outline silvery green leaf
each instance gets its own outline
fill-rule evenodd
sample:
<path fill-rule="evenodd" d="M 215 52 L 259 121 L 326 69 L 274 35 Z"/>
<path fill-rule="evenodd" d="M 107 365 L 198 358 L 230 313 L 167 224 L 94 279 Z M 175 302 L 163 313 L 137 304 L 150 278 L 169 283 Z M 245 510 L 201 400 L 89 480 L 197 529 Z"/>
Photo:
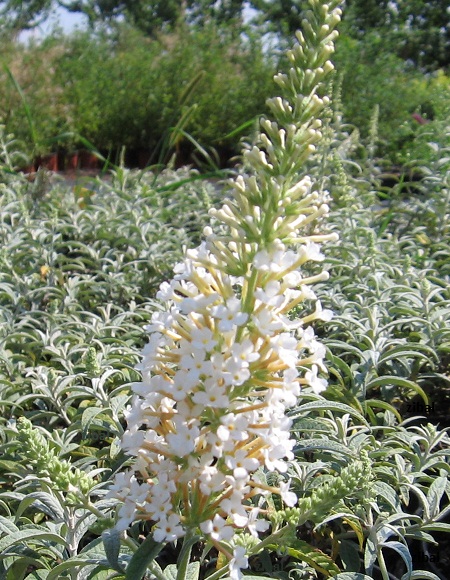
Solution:
<path fill-rule="evenodd" d="M 7 535 L 18 532 L 19 528 L 10 520 L 4 516 L 0 516 L 0 533 Z"/>
<path fill-rule="evenodd" d="M 377 540 L 376 531 L 374 527 L 370 532 L 370 533 L 367 539 L 364 554 L 364 567 L 367 572 L 371 573 L 374 565 L 377 559 L 377 548 L 378 544 Z"/>
<path fill-rule="evenodd" d="M 340 543 L 339 555 L 343 563 L 344 569 L 348 572 L 356 572 L 360 569 L 361 565 L 361 558 L 359 553 L 358 544 L 354 542 L 346 540 L 342 540 Z"/>
<path fill-rule="evenodd" d="M 348 405 L 341 403 L 332 401 L 323 400 L 313 401 L 301 405 L 289 413 L 290 418 L 295 418 L 296 416 L 300 416 L 307 412 L 314 411 L 327 410 L 348 413 L 359 420 L 364 424 L 366 423 L 364 417 L 353 408 Z"/>
<path fill-rule="evenodd" d="M 152 536 L 150 534 L 139 547 L 132 557 L 126 569 L 125 580 L 136 580 L 136 578 L 142 578 L 150 564 L 162 549 L 163 545 L 154 541 Z"/>
<path fill-rule="evenodd" d="M 344 445 L 338 442 L 330 440 L 322 439 L 300 439 L 298 443 L 294 448 L 294 453 L 298 454 L 305 451 L 313 451 L 317 450 L 328 451 L 332 453 L 339 453 L 345 456 L 355 457 L 354 452 Z"/>
<path fill-rule="evenodd" d="M 407 568 L 409 575 L 412 571 L 412 559 L 409 550 L 405 545 L 400 542 L 396 541 L 389 541 L 381 544 L 382 548 L 387 547 L 397 552 L 404 561 Z"/>
<path fill-rule="evenodd" d="M 32 492 L 22 500 L 17 509 L 16 518 L 19 518 L 20 516 L 29 506 L 34 504 L 34 507 L 45 513 L 54 519 L 64 519 L 64 511 L 59 503 L 54 496 L 46 492 Z"/>
<path fill-rule="evenodd" d="M 355 572 L 345 572 L 338 574 L 333 577 L 337 580 L 373 580 L 373 578 L 364 574 Z"/>
<path fill-rule="evenodd" d="M 401 507 L 400 503 L 399 498 L 395 490 L 389 485 L 383 481 L 375 481 L 372 488 L 375 493 L 380 496 L 396 511 L 401 511 Z"/>
<path fill-rule="evenodd" d="M 118 557 L 119 559 L 121 541 L 120 540 L 120 532 L 114 528 L 103 532 L 102 537 L 103 542 L 107 559 L 110 564 L 112 568 L 118 571 L 123 571 L 121 566 L 119 564 Z"/>
<path fill-rule="evenodd" d="M 87 436 L 90 426 L 95 419 L 98 415 L 105 412 L 105 409 L 101 407 L 89 407 L 84 410 L 81 419 L 82 433 L 83 439 Z"/>
<path fill-rule="evenodd" d="M 445 492 L 448 482 L 447 477 L 441 476 L 434 479 L 429 488 L 427 495 L 427 499 L 429 504 L 430 512 L 431 517 L 435 517 L 439 513 L 440 509 L 440 504 L 442 497 Z"/>
<path fill-rule="evenodd" d="M 403 575 L 401 580 L 442 580 L 442 578 L 431 572 L 427 571 L 419 570 L 421 571 L 413 571 L 410 575 L 406 574 L 404 576 Z"/>
<path fill-rule="evenodd" d="M 59 535 L 45 531 L 43 531 L 39 528 L 30 528 L 28 529 L 18 531 L 0 539 L 0 552 L 3 552 L 15 544 L 23 542 L 27 540 L 31 540 L 35 543 L 39 543 L 39 540 L 47 540 L 55 542 L 62 545 L 66 545 L 66 539 Z"/>
<path fill-rule="evenodd" d="M 176 580 L 178 571 L 176 564 L 172 564 L 167 566 L 164 570 L 164 575 L 167 579 L 168 580 Z"/>
<path fill-rule="evenodd" d="M 441 522 L 431 522 L 433 523 L 428 523 L 424 525 L 423 525 L 421 529 L 425 531 L 436 532 L 450 532 L 450 524 Z"/>

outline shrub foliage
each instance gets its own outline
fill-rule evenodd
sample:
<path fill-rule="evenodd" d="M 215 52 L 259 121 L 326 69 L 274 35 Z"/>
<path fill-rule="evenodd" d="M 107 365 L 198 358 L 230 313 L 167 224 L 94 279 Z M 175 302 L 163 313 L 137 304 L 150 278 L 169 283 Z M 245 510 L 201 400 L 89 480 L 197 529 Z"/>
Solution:
<path fill-rule="evenodd" d="M 226 193 L 188 169 L 166 170 L 157 175 L 117 167 L 106 176 L 71 185 L 42 170 L 31 180 L 16 170 L 24 154 L 14 137 L 3 131 L 0 146 L 0 277 L 0 578 L 11 579 L 202 578 L 217 579 L 224 576 L 224 560 L 211 543 L 196 544 L 189 566 L 176 568 L 197 538 L 162 547 L 153 541 L 150 524 L 135 522 L 126 536 L 114 529 L 120 502 L 107 494 L 115 475 L 130 463 L 119 444 L 126 428 L 125 414 L 132 397 L 131 385 L 141 377 L 135 368 L 145 339 L 143 327 L 162 306 L 155 296 L 160 283 L 170 278 L 173 265 L 181 258 L 183 246 L 197 246 L 204 226 L 210 224 L 209 208 L 220 206 Z M 328 389 L 320 393 L 307 389 L 289 412 L 295 444 L 288 474 L 298 503 L 293 508 L 275 493 L 268 496 L 271 532 L 251 553 L 247 578 L 309 579 L 335 577 L 341 580 L 443 578 L 443 547 L 450 527 L 450 440 L 448 434 L 450 331 L 449 128 L 439 123 L 424 127 L 415 144 L 422 157 L 410 162 L 422 173 L 413 193 L 401 182 L 387 194 L 379 180 L 374 141 L 361 143 L 352 128 L 343 124 L 338 100 L 323 116 L 322 138 L 306 165 L 298 167 L 298 178 L 311 174 L 315 195 L 329 198 L 328 233 L 339 232 L 339 241 L 329 241 L 325 262 L 331 278 L 314 288 L 323 305 L 333 310 L 336 316 L 317 330 L 327 349 Z M 271 490 L 282 484 L 275 473 L 261 469 L 260 479 Z M 302 276 L 316 274 L 305 265 Z M 292 322 L 301 314 L 292 311 Z"/>

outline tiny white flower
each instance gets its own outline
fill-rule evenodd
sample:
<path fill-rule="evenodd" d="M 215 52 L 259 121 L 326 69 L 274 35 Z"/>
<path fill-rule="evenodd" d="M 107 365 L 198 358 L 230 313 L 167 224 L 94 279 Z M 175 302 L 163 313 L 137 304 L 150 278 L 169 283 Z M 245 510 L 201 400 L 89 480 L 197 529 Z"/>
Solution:
<path fill-rule="evenodd" d="M 300 284 L 302 277 L 299 271 L 297 270 L 293 270 L 295 271 L 290 272 L 283 277 L 283 284 L 289 288 L 294 288 L 298 286 Z"/>
<path fill-rule="evenodd" d="M 329 309 L 322 309 L 322 307 L 321 303 L 318 299 L 316 303 L 315 318 L 326 322 L 327 322 L 332 320 L 333 316 L 333 311 Z"/>
<path fill-rule="evenodd" d="M 158 497 L 165 497 L 170 496 L 170 494 L 176 491 L 176 486 L 174 481 L 170 478 L 168 473 L 161 473 L 158 478 L 157 482 L 152 488 L 152 494 Z"/>
<path fill-rule="evenodd" d="M 248 474 L 244 475 L 241 473 L 239 477 L 228 475 L 225 478 L 227 484 L 233 489 L 233 493 L 237 492 L 241 493 L 242 498 L 250 489 L 248 485 L 249 478 Z"/>
<path fill-rule="evenodd" d="M 142 431 L 131 432 L 130 430 L 126 430 L 122 437 L 121 443 L 121 447 L 124 451 L 130 455 L 138 455 L 144 441 L 145 433 Z"/>
<path fill-rule="evenodd" d="M 283 501 L 287 506 L 292 507 L 297 504 L 298 500 L 297 495 L 289 490 L 291 479 L 287 482 L 280 482 L 279 485 L 280 494 Z"/>
<path fill-rule="evenodd" d="M 193 260 L 185 259 L 184 261 L 176 264 L 173 269 L 174 273 L 175 273 L 174 280 L 188 279 L 194 270 Z"/>
<path fill-rule="evenodd" d="M 176 311 L 175 309 L 168 312 L 156 312 L 152 314 L 152 323 L 144 327 L 144 330 L 149 333 L 158 332 L 162 332 L 166 329 L 170 328 L 173 324 L 174 320 L 174 315 Z"/>
<path fill-rule="evenodd" d="M 190 371 L 180 370 L 176 372 L 173 378 L 173 382 L 170 389 L 169 394 L 174 400 L 179 401 L 183 400 L 192 389 L 198 385 L 200 379 L 200 375 L 199 371 L 195 369 L 191 369 Z"/>
<path fill-rule="evenodd" d="M 115 527 L 118 531 L 122 531 L 126 530 L 133 521 L 135 516 L 136 508 L 136 504 L 132 500 L 126 499 L 124 503 L 120 507 L 118 511 L 118 520 Z"/>
<path fill-rule="evenodd" d="M 220 417 L 221 424 L 217 429 L 217 437 L 222 441 L 228 441 L 229 439 L 233 441 L 242 441 L 248 438 L 248 435 L 246 431 L 248 424 L 248 420 L 242 413 L 236 416 L 234 413 L 230 413 Z"/>
<path fill-rule="evenodd" d="M 281 333 L 270 340 L 270 345 L 272 348 L 278 355 L 282 362 L 284 362 L 287 366 L 291 368 L 295 368 L 298 360 L 297 344 L 297 340 L 293 336 L 288 333 Z"/>
<path fill-rule="evenodd" d="M 200 434 L 198 427 L 194 426 L 190 427 L 182 424 L 181 425 L 177 425 L 175 433 L 169 433 L 166 437 L 168 443 L 171 449 L 171 452 L 180 457 L 183 457 L 193 452 L 195 448 L 197 438 Z"/>
<path fill-rule="evenodd" d="M 318 366 L 313 364 L 311 371 L 307 371 L 305 374 L 305 379 L 307 384 L 311 386 L 314 392 L 318 394 L 324 391 L 327 387 L 327 382 L 325 379 L 318 377 L 317 372 L 318 374 Z"/>
<path fill-rule="evenodd" d="M 214 466 L 205 466 L 199 476 L 200 485 L 200 489 L 203 494 L 208 496 L 212 493 L 218 491 L 222 488 L 224 481 L 224 475 Z"/>
<path fill-rule="evenodd" d="M 156 298 L 163 301 L 174 300 L 178 297 L 177 296 L 174 290 L 173 285 L 165 281 L 160 285 L 159 290 L 156 294 Z"/>
<path fill-rule="evenodd" d="M 202 350 L 205 352 L 210 352 L 217 345 L 217 341 L 214 337 L 213 333 L 207 326 L 202 328 L 194 328 L 191 332 L 191 340 L 193 348 Z"/>
<path fill-rule="evenodd" d="M 254 507 L 249 511 L 248 515 L 247 528 L 250 534 L 255 538 L 259 538 L 258 532 L 265 532 L 270 527 L 270 523 L 266 519 L 257 518 L 260 512 L 259 508 Z"/>
<path fill-rule="evenodd" d="M 317 261 L 323 261 L 325 257 L 320 251 L 320 245 L 314 242 L 309 242 L 300 248 L 300 255 L 304 256 L 306 260 Z"/>
<path fill-rule="evenodd" d="M 255 361 L 259 359 L 260 355 L 259 353 L 255 351 L 255 347 L 253 343 L 250 339 L 246 339 L 240 343 L 236 343 L 232 345 L 231 350 L 231 356 L 236 359 L 242 361 L 243 366 L 248 366 L 248 364 Z"/>
<path fill-rule="evenodd" d="M 152 515 L 152 519 L 156 521 L 163 521 L 167 520 L 169 512 L 171 508 L 169 501 L 170 496 L 166 497 L 168 498 L 154 496 L 150 496 L 150 501 L 146 502 L 144 506 L 148 512 Z"/>
<path fill-rule="evenodd" d="M 248 559 L 246 555 L 246 549 L 242 546 L 238 546 L 234 548 L 233 554 L 233 558 L 229 561 L 229 572 L 231 580 L 241 580 L 242 576 L 241 569 L 245 569 L 248 568 Z"/>
<path fill-rule="evenodd" d="M 206 439 L 207 443 L 210 447 L 211 453 L 215 458 L 220 459 L 223 455 L 225 450 L 232 449 L 233 445 L 232 442 L 222 440 L 216 433 L 212 432 L 207 435 Z"/>
<path fill-rule="evenodd" d="M 234 535 L 234 531 L 232 527 L 227 524 L 225 519 L 218 514 L 216 514 L 212 520 L 207 520 L 201 523 L 200 524 L 200 529 L 206 534 L 210 535 L 213 540 L 220 541 L 227 541 L 231 539 Z"/>
<path fill-rule="evenodd" d="M 277 330 L 283 329 L 283 323 L 275 314 L 272 309 L 263 308 L 258 310 L 259 311 L 251 316 L 252 322 L 260 335 L 265 337 L 268 336 L 273 336 Z"/>
<path fill-rule="evenodd" d="M 254 457 L 248 457 L 247 452 L 243 449 L 239 449 L 232 454 L 227 454 L 225 457 L 225 462 L 228 467 L 233 470 L 233 475 L 238 478 L 247 476 L 249 472 L 253 471 L 257 469 L 259 465 L 259 461 Z M 243 471 L 236 471 L 241 470 Z"/>
<path fill-rule="evenodd" d="M 223 500 L 220 504 L 221 509 L 230 516 L 236 526 L 241 528 L 245 527 L 248 521 L 247 513 L 242 503 L 242 497 L 240 493 L 233 493 L 231 497 Z"/>
<path fill-rule="evenodd" d="M 228 407 L 230 401 L 227 395 L 223 392 L 222 388 L 218 386 L 213 384 L 214 381 L 208 380 L 205 383 L 205 390 L 198 391 L 193 395 L 192 399 L 194 403 L 201 405 L 205 407 L 218 408 L 224 408 Z"/>
<path fill-rule="evenodd" d="M 315 333 L 313 327 L 309 326 L 305 328 L 304 328 L 302 332 L 301 333 L 301 346 L 310 350 L 313 349 L 313 345 L 315 342 Z"/>
<path fill-rule="evenodd" d="M 148 343 L 144 347 L 142 353 L 143 358 L 141 362 L 137 364 L 135 368 L 138 370 L 151 370 L 159 364 L 159 350 L 161 346 L 161 342 L 165 340 L 162 334 L 158 332 L 156 332 L 150 335 Z"/>
<path fill-rule="evenodd" d="M 200 312 L 204 310 L 211 304 L 216 301 L 219 297 L 218 293 L 213 293 L 207 296 L 202 294 L 192 297 L 187 297 L 181 300 L 179 307 L 180 311 L 185 314 L 189 314 L 193 312 Z"/>
<path fill-rule="evenodd" d="M 263 289 L 257 289 L 255 292 L 255 297 L 262 303 L 277 308 L 283 304 L 284 300 L 284 296 L 280 294 L 280 290 L 281 286 L 279 281 L 271 280 L 266 285 Z"/>
<path fill-rule="evenodd" d="M 272 447 L 261 450 L 265 459 L 265 465 L 269 471 L 278 471 L 284 474 L 287 470 L 287 464 L 284 458 L 293 459 L 292 449 L 294 442 L 291 440 L 284 441 L 279 440 L 278 444 L 273 443 Z M 273 430 L 270 438 L 275 438 L 275 434 Z"/>
<path fill-rule="evenodd" d="M 212 362 L 205 360 L 206 352 L 198 350 L 193 350 L 190 355 L 183 355 L 180 360 L 179 363 L 180 368 L 187 370 L 192 371 L 193 376 L 206 375 L 210 375 L 212 371 Z M 199 378 L 195 378 L 195 382 L 197 382 Z"/>
<path fill-rule="evenodd" d="M 241 311 L 241 301 L 237 298 L 234 297 L 227 300 L 225 305 L 219 305 L 212 308 L 211 311 L 212 316 L 219 319 L 218 327 L 220 331 L 226 332 L 232 330 L 234 325 L 239 326 L 244 325 L 248 318 L 248 314 Z"/>
<path fill-rule="evenodd" d="M 153 535 L 155 542 L 172 542 L 181 537 L 186 533 L 180 524 L 180 519 L 178 515 L 174 514 L 170 514 L 167 518 L 161 519 L 155 527 Z"/>
<path fill-rule="evenodd" d="M 109 487 L 109 491 L 107 497 L 119 496 L 123 501 L 128 495 L 133 501 L 137 501 L 134 495 L 136 491 L 136 484 L 139 485 L 135 476 L 132 471 L 126 471 L 122 473 L 118 473 L 114 481 L 114 484 Z"/>
<path fill-rule="evenodd" d="M 250 372 L 247 367 L 245 362 L 240 359 L 231 357 L 226 360 L 224 365 L 225 369 L 223 376 L 226 384 L 231 385 L 237 386 L 241 385 L 250 378 Z"/>
<path fill-rule="evenodd" d="M 253 260 L 253 266 L 258 270 L 265 272 L 270 272 L 277 273 L 286 269 L 294 264 L 296 259 L 296 253 L 290 250 L 286 253 L 284 244 L 278 243 L 274 243 L 273 247 L 269 251 L 266 249 L 257 252 Z"/>

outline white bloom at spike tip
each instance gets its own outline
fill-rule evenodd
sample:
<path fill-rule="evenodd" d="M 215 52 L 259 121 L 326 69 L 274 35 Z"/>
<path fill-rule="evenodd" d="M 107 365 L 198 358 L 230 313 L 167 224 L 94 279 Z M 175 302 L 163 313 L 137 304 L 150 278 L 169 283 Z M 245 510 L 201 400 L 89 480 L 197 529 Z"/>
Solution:
<path fill-rule="evenodd" d="M 306 160 L 320 138 L 320 120 L 315 117 L 328 100 L 314 95 L 331 67 L 325 64 L 333 46 L 333 30 L 338 20 L 337 0 L 311 2 L 317 34 L 297 37 L 305 47 L 289 52 L 295 83 L 285 75 L 276 76 L 284 96 L 269 101 L 275 121 L 262 120 L 254 146 L 243 152 L 249 174 L 238 176 L 232 184 L 233 198 L 227 199 L 221 209 L 209 212 L 220 224 L 216 232 L 209 225 L 204 231 L 206 239 L 198 248 L 186 250 L 184 259 L 174 267 L 174 280 L 162 283 L 156 297 L 163 303 L 146 328 L 150 339 L 142 352 L 141 381 L 132 386 L 133 398 L 126 412 L 127 427 L 121 441 L 122 450 L 134 459 L 129 471 L 118 475 L 110 493 L 122 502 L 117 512 L 117 528 L 123 532 L 133 521 L 147 521 L 156 542 L 173 542 L 189 533 L 202 533 L 228 560 L 229 579 L 239 580 L 249 564 L 245 538 L 256 542 L 261 533 L 269 533 L 273 494 L 278 494 L 289 508 L 298 502 L 288 480 L 268 489 L 263 473 L 272 471 L 285 474 L 294 458 L 291 420 L 286 412 L 296 405 L 304 384 L 320 394 L 326 387 L 326 380 L 319 376 L 325 353 L 310 324 L 317 320 L 329 321 L 332 313 L 321 306 L 310 286 L 327 278 L 327 273 L 306 274 L 302 265 L 312 261 L 317 269 L 323 260 L 321 244 L 334 238 L 334 234 L 319 233 L 320 223 L 328 210 L 309 177 L 299 179 Z M 318 67 L 308 75 L 299 74 L 305 53 Z M 300 94 L 312 94 L 311 98 L 299 98 L 294 89 Z M 312 89 L 306 76 L 318 84 Z M 304 303 L 315 302 L 315 311 Z"/>

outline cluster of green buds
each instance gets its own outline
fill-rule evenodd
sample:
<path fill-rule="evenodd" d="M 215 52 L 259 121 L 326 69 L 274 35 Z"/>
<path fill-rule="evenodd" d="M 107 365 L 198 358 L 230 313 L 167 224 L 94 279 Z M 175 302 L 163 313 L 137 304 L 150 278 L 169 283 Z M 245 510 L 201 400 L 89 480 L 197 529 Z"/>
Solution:
<path fill-rule="evenodd" d="M 123 531 L 135 520 L 149 521 L 156 542 L 171 542 L 193 531 L 207 538 L 227 560 L 230 579 L 238 579 L 249 561 L 239 536 L 248 535 L 257 540 L 270 526 L 268 495 L 278 494 L 285 506 L 292 507 L 298 502 L 287 475 L 289 464 L 294 458 L 288 410 L 296 405 L 303 388 L 319 393 L 326 388 L 323 345 L 317 340 L 311 322 L 330 319 L 333 313 L 323 309 L 310 285 L 328 278 L 326 271 L 304 275 L 304 264 L 323 261 L 320 244 L 337 238 L 318 229 L 329 208 L 309 177 L 300 175 L 303 165 L 321 138 L 319 113 L 328 103 L 323 82 L 334 66 L 329 62 L 340 14 L 337 1 L 309 0 L 310 5 L 294 48 L 288 52 L 291 69 L 274 77 L 283 95 L 268 101 L 274 120 L 263 119 L 254 145 L 244 150 L 245 172 L 230 183 L 233 196 L 220 209 L 209 212 L 218 225 L 216 232 L 210 226 L 204 230 L 205 240 L 198 248 L 186 251 L 185 260 L 176 266 L 173 280 L 162 284 L 157 295 L 164 305 L 163 311 L 154 313 L 148 329 L 150 339 L 142 354 L 142 381 L 133 385 L 134 398 L 127 412 L 128 427 L 122 439 L 122 449 L 135 459 L 129 471 L 118 474 L 110 493 L 122 501 L 116 528 Z M 261 476 L 261 470 L 280 474 L 277 486 L 268 486 Z M 288 316 L 295 307 L 296 317 Z"/>
<path fill-rule="evenodd" d="M 33 427 L 31 421 L 24 417 L 19 417 L 16 424 L 18 433 L 17 440 L 21 443 L 20 452 L 26 459 L 29 464 L 33 466 L 35 474 L 39 477 L 47 478 L 52 483 L 55 490 L 76 495 L 86 496 L 97 482 L 92 477 L 72 465 L 69 461 L 60 459 L 51 447 L 42 432 L 38 429 Z"/>
<path fill-rule="evenodd" d="M 372 500 L 373 490 L 372 486 L 373 478 L 370 459 L 366 450 L 361 450 L 361 458 L 344 467 L 339 474 L 335 475 L 318 487 L 313 490 L 310 496 L 300 499 L 295 507 L 290 507 L 271 513 L 272 522 L 276 525 L 280 525 L 286 522 L 296 527 L 303 524 L 307 521 L 320 521 L 336 509 L 340 502 L 346 498 L 362 496 L 367 501 Z"/>
<path fill-rule="evenodd" d="M 85 366 L 87 375 L 91 378 L 96 378 L 100 376 L 102 372 L 102 369 L 97 357 L 97 353 L 94 347 L 90 346 L 87 350 L 85 356 Z"/>

